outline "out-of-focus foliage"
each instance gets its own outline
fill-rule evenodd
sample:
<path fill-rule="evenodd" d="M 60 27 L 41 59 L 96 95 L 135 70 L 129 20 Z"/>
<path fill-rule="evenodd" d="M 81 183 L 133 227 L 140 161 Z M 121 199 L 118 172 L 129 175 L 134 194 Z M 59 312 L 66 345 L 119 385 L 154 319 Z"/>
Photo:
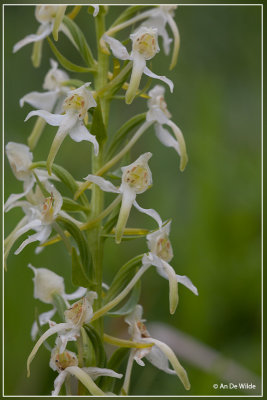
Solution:
<path fill-rule="evenodd" d="M 167 92 L 166 99 L 174 121 L 182 128 L 187 145 L 189 162 L 184 172 L 180 174 L 177 155 L 174 150 L 163 147 L 156 138 L 152 127 L 135 147 L 132 159 L 147 151 L 154 153 L 150 164 L 153 175 L 153 187 L 142 196 L 141 206 L 156 208 L 164 219 L 173 217 L 171 238 L 175 256 L 172 263 L 178 274 L 187 274 L 198 288 L 199 298 L 180 286 L 180 304 L 174 316 L 170 316 L 168 310 L 168 285 L 151 269 L 143 279 L 142 303 L 144 307 L 144 317 L 151 321 L 160 320 L 188 333 L 236 361 L 256 374 L 260 374 L 261 273 L 260 254 L 260 110 L 260 6 L 182 6 L 177 8 L 176 17 L 181 36 L 181 46 L 178 63 L 173 72 L 167 72 L 170 59 L 159 53 L 153 61 L 154 71 L 174 80 L 175 90 L 173 95 Z M 71 292 L 71 262 L 62 244 L 58 243 L 46 249 L 39 256 L 33 253 L 35 245 L 28 246 L 19 256 L 10 255 L 5 280 L 5 395 L 50 394 L 55 373 L 48 367 L 49 353 L 43 347 L 35 360 L 30 380 L 26 378 L 26 360 L 32 347 L 30 332 L 36 308 L 40 311 L 48 309 L 33 297 L 32 272 L 26 267 L 29 261 L 36 267 L 47 267 L 65 277 L 67 291 Z M 19 100 L 24 94 L 34 90 L 40 90 L 52 53 L 45 41 L 42 65 L 37 71 L 30 63 L 31 45 L 12 55 L 12 46 L 24 36 L 35 31 L 38 25 L 34 17 L 34 8 L 29 6 L 5 6 L 5 142 L 14 141 L 25 143 L 35 121 L 22 122 L 32 107 L 26 105 L 20 110 Z M 132 394 L 183 395 L 184 391 L 177 377 L 169 376 L 150 366 L 148 362 L 146 368 L 134 367 Z M 134 242 L 124 242 L 118 247 L 109 238 L 106 242 L 104 271 L 106 283 L 110 283 L 117 269 L 130 258 L 145 251 L 147 247 L 144 238 Z M 75 143 L 67 137 L 57 157 L 57 163 L 69 169 L 79 181 L 88 174 L 90 162 L 90 145 Z M 108 132 L 113 133 L 134 114 L 146 111 L 146 99 L 137 99 L 128 107 L 120 99 L 113 102 Z M 188 372 L 192 387 L 190 395 L 226 394 L 226 391 L 214 391 L 212 386 L 216 378 L 183 362 Z M 34 161 L 45 160 L 56 129 L 47 125 L 45 131 L 34 153 Z M 95 52 L 93 19 L 84 9 L 76 19 Z M 78 53 L 63 35 L 59 35 L 58 46 L 67 58 L 77 64 L 80 60 Z M 21 190 L 6 161 L 5 176 L 5 197 Z M 20 216 L 20 211 L 13 210 L 6 217 L 6 233 L 10 232 Z M 125 335 L 125 322 L 111 318 L 106 330 L 116 329 L 119 335 Z M 141 227 L 145 217 L 135 212 L 130 221 L 131 226 Z M 110 7 L 109 19 L 110 24 L 124 7 Z M 72 78 L 85 79 L 85 75 L 70 74 Z"/>

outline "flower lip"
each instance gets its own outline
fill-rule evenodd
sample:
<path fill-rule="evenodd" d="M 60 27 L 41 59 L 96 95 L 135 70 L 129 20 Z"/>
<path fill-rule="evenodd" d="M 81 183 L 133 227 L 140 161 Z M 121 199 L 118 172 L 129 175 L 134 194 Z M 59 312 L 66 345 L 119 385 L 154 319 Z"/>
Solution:
<path fill-rule="evenodd" d="M 139 53 L 146 59 L 144 60 L 148 60 L 154 57 L 157 52 L 159 52 L 159 49 L 157 35 L 157 29 L 153 28 L 148 28 L 144 26 L 143 26 L 134 33 L 130 35 L 130 37 L 132 41 L 132 46 L 133 52 L 137 51 Z"/>

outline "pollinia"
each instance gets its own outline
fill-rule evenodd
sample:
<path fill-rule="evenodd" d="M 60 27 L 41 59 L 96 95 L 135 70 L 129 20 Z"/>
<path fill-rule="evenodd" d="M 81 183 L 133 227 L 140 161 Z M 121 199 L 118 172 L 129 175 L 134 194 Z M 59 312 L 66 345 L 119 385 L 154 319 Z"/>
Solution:
<path fill-rule="evenodd" d="M 28 104 L 34 108 L 25 118 L 25 122 L 31 118 L 35 118 L 35 125 L 25 144 L 10 142 L 6 144 L 6 155 L 15 178 L 23 184 L 22 193 L 10 195 L 5 204 L 6 213 L 16 207 L 22 208 L 24 216 L 5 240 L 5 269 L 12 248 L 17 255 L 30 243 L 37 242 L 36 253 L 60 241 L 64 242 L 72 264 L 72 282 L 77 288 L 74 293 L 66 294 L 63 278 L 48 268 L 38 268 L 29 264 L 34 276 L 34 298 L 49 305 L 49 309 L 34 321 L 31 332 L 34 346 L 27 360 L 28 377 L 40 346 L 52 343 L 49 365 L 56 373 L 52 395 L 129 395 L 131 374 L 135 363 L 145 367 L 145 359 L 164 372 L 177 376 L 186 390 L 191 389 L 187 373 L 170 347 L 163 342 L 151 337 L 144 323 L 142 307 L 139 303 L 140 281 L 144 273 L 152 266 L 169 284 L 169 310 L 172 315 L 178 306 L 178 283 L 183 284 L 197 296 L 197 289 L 186 276 L 177 275 L 170 263 L 174 255 L 170 238 L 171 219 L 162 220 L 157 210 L 142 208 L 142 194 L 152 186 L 152 173 L 149 166 L 150 152 L 143 153 L 129 164 L 130 151 L 145 132 L 153 125 L 157 137 L 163 145 L 174 148 L 180 160 L 180 171 L 185 169 L 188 159 L 183 134 L 172 118 L 164 98 L 165 88 L 173 93 L 174 83 L 167 77 L 157 75 L 157 53 L 163 51 L 170 60 L 170 70 L 176 66 L 180 42 L 179 32 L 174 17 L 176 6 L 127 6 L 108 29 L 105 25 L 110 6 L 64 6 L 38 5 L 34 12 L 39 25 L 37 33 L 28 35 L 13 46 L 14 53 L 27 45 L 32 45 L 32 61 L 35 68 L 42 62 L 42 47 L 48 44 L 52 52 L 51 67 L 44 78 L 43 91 L 27 93 L 20 101 L 20 105 Z M 138 255 L 121 266 L 118 259 L 117 271 L 109 286 L 102 281 L 104 245 L 107 238 L 119 244 L 123 241 L 140 237 L 146 238 L 147 246 L 143 254 Z M 76 142 L 88 141 L 91 148 L 91 170 L 77 182 L 68 169 L 56 163 L 58 152 L 64 152 L 64 140 L 68 134 Z M 112 136 L 109 127 L 110 103 L 115 99 L 126 103 L 129 110 L 133 102 L 146 102 L 144 113 L 130 117 Z M 47 125 L 53 125 L 55 134 L 46 161 L 33 161 L 33 152 Z M 103 319 L 111 317 L 124 318 L 128 328 L 129 336 L 128 340 L 110 335 L 104 328 Z M 91 38 L 85 36 L 77 22 L 77 13 L 87 13 L 88 23 L 96 25 L 97 54 L 93 54 L 90 45 Z M 137 211 L 150 216 L 154 222 L 153 231 L 128 227 L 128 217 Z M 81 65 L 74 64 L 59 51 L 58 42 L 64 34 L 69 40 L 69 46 L 74 46 L 81 56 Z M 105 342 L 114 345 L 114 352 L 108 360 L 104 346 Z M 60 194 L 58 182 L 72 194 L 67 197 Z M 106 206 L 105 192 L 112 192 L 114 197 Z M 83 74 L 83 81 L 76 77 L 75 73 Z M 147 81 L 141 88 L 141 79 Z M 116 39 L 118 32 L 123 41 Z"/>

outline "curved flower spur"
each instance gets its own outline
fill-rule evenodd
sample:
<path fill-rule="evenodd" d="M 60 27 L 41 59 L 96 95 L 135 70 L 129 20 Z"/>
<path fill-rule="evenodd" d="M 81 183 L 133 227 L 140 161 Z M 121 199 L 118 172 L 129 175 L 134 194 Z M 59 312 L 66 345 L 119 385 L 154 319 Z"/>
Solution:
<path fill-rule="evenodd" d="M 168 147 L 172 147 L 176 150 L 180 157 L 180 169 L 182 172 L 185 168 L 188 161 L 186 146 L 183 135 L 180 129 L 171 119 L 171 115 L 167 108 L 167 105 L 164 98 L 165 90 L 164 86 L 156 85 L 153 89 L 149 91 L 148 110 L 146 117 L 147 122 L 155 122 L 155 128 L 156 134 L 161 143 Z M 162 125 L 168 125 L 172 130 L 175 136 L 176 140 L 173 137 Z"/>
<path fill-rule="evenodd" d="M 63 104 L 64 115 L 58 114 L 53 114 L 45 110 L 41 110 L 31 111 L 27 116 L 25 120 L 26 121 L 33 116 L 41 116 L 49 124 L 53 126 L 59 126 L 59 128 L 52 144 L 47 160 L 47 165 L 48 173 L 51 174 L 53 162 L 60 147 L 68 133 L 74 141 L 79 142 L 84 140 L 93 143 L 95 155 L 97 155 L 99 150 L 99 146 L 95 136 L 90 133 L 84 124 L 84 120 L 87 120 L 87 112 L 91 107 L 96 107 L 96 103 L 91 92 L 87 89 L 90 85 L 89 82 L 76 89 L 68 92 L 68 95 Z"/>
<path fill-rule="evenodd" d="M 122 195 L 122 202 L 120 211 L 115 231 L 115 237 L 116 243 L 120 243 L 130 212 L 132 205 L 134 205 L 139 211 L 148 215 L 155 219 L 159 226 L 161 226 L 162 222 L 158 213 L 152 209 L 144 209 L 139 206 L 135 199 L 137 194 L 140 194 L 147 190 L 152 184 L 152 175 L 148 165 L 148 160 L 151 158 L 152 154 L 148 152 L 142 155 L 133 163 L 127 166 L 121 168 L 123 173 L 122 176 L 122 181 L 119 188 L 115 187 L 112 183 L 99 176 L 89 174 L 85 179 L 86 180 L 96 184 L 104 191 L 109 192 L 118 193 Z"/>
<path fill-rule="evenodd" d="M 132 313 L 125 318 L 125 322 L 129 325 L 129 334 L 132 340 L 141 343 L 153 343 L 152 347 L 141 349 L 133 349 L 128 360 L 124 383 L 122 393 L 127 394 L 129 390 L 130 378 L 134 360 L 141 366 L 145 366 L 143 359 L 144 357 L 157 368 L 169 374 L 178 375 L 186 390 L 190 390 L 190 385 L 187 374 L 185 370 L 180 363 L 171 348 L 163 342 L 153 338 L 151 338 L 144 324 L 145 320 L 142 319 L 143 310 L 142 306 L 138 304 L 135 308 Z M 174 369 L 169 369 L 169 361 L 170 363 Z"/>
<path fill-rule="evenodd" d="M 171 93 L 173 90 L 173 85 L 172 81 L 164 76 L 155 75 L 146 65 L 146 61 L 151 59 L 159 52 L 158 39 L 158 32 L 156 28 L 148 28 L 143 26 L 134 33 L 130 35 L 132 42 L 132 52 L 129 54 L 125 46 L 124 46 L 116 39 L 104 34 L 102 38 L 106 43 L 108 43 L 113 54 L 117 58 L 121 60 L 129 60 L 133 62 L 132 72 L 129 85 L 125 95 L 125 100 L 127 104 L 131 104 L 138 90 L 141 79 L 143 73 L 149 77 L 161 80 L 170 86 Z"/>

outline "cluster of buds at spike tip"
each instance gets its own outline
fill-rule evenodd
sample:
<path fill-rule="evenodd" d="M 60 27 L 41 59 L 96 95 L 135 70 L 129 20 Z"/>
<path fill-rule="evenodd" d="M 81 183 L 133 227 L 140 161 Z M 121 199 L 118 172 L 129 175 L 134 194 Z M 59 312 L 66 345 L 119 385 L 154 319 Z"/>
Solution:
<path fill-rule="evenodd" d="M 133 205 L 141 212 L 150 216 L 161 226 L 162 222 L 158 213 L 152 209 L 145 209 L 139 206 L 136 200 L 136 195 L 145 192 L 152 184 L 152 174 L 148 165 L 148 161 L 152 155 L 149 151 L 141 155 L 136 161 L 129 165 L 121 168 L 123 173 L 120 188 L 115 187 L 112 183 L 99 176 L 89 174 L 85 179 L 98 185 L 103 191 L 122 194 L 122 203 L 115 231 L 115 238 L 117 243 L 120 243 L 132 206 Z"/>

